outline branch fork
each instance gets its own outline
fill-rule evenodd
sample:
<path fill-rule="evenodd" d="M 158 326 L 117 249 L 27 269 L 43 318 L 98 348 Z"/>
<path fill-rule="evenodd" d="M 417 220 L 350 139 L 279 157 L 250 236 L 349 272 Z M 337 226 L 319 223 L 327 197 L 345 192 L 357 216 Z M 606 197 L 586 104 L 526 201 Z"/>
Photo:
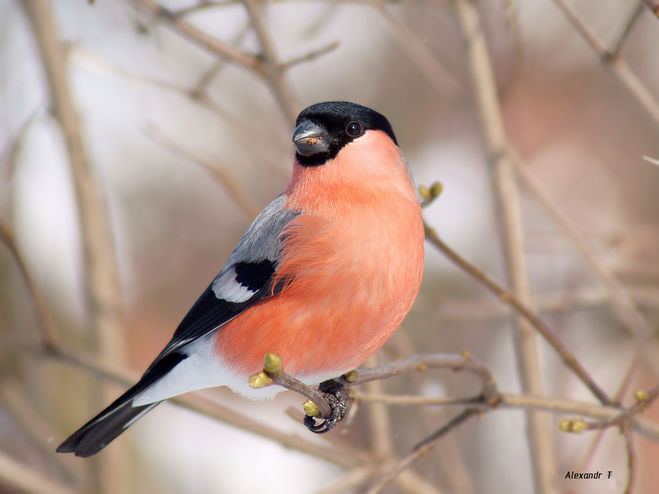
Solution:
<path fill-rule="evenodd" d="M 330 430 L 347 415 L 349 395 L 346 388 L 369 382 L 412 372 L 423 372 L 431 368 L 446 368 L 455 371 L 467 371 L 476 375 L 482 381 L 482 389 L 480 394 L 472 400 L 474 404 L 481 403 L 490 408 L 495 408 L 501 400 L 501 396 L 493 376 L 485 366 L 473 360 L 467 350 L 458 355 L 444 354 L 433 354 L 417 355 L 398 361 L 371 368 L 364 368 L 351 371 L 339 377 L 311 386 L 285 373 L 281 357 L 269 352 L 264 357 L 264 366 L 261 372 L 251 375 L 248 379 L 249 386 L 256 389 L 276 384 L 305 396 L 307 400 L 303 406 L 305 414 L 304 424 L 313 432 L 322 433 Z M 316 425 L 315 418 L 324 420 Z"/>

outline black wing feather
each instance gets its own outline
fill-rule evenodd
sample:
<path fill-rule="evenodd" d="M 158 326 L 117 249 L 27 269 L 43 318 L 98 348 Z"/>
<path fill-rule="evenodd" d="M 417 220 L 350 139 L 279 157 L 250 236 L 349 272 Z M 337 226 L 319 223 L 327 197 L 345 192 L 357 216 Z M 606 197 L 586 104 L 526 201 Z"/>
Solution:
<path fill-rule="evenodd" d="M 138 382 L 102 411 L 69 437 L 57 448 L 57 452 L 64 453 L 74 452 L 76 456 L 87 457 L 97 453 L 128 428 L 130 424 L 159 404 L 159 402 L 138 406 L 132 406 L 131 402 L 136 395 L 143 391 L 172 369 L 188 356 L 182 353 L 172 352 L 170 354 L 159 359 L 149 368 Z"/>
<path fill-rule="evenodd" d="M 235 266 L 236 272 L 241 279 L 236 279 L 256 293 L 246 301 L 237 303 L 218 298 L 213 291 L 211 283 L 197 300 L 178 326 L 171 340 L 156 360 L 172 351 L 181 347 L 203 336 L 225 324 L 263 299 L 270 297 L 281 291 L 281 283 L 277 287 L 271 285 L 275 271 L 275 264 L 269 260 L 264 263 L 260 263 L 258 269 L 253 272 L 253 276 L 249 276 L 250 268 L 245 268 L 242 264 L 255 264 L 253 263 L 239 263 Z"/>

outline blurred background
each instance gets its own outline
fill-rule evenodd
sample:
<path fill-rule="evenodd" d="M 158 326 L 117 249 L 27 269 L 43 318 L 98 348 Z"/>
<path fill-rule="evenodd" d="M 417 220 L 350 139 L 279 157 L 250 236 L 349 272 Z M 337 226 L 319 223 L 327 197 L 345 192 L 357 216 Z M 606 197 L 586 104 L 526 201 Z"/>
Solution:
<path fill-rule="evenodd" d="M 458 412 L 457 408 L 359 404 L 350 426 L 318 438 L 286 414 L 291 405 L 299 411 L 302 398 L 287 391 L 266 403 L 246 401 L 225 389 L 206 390 L 181 403 L 163 404 L 95 458 L 86 460 L 54 453 L 55 446 L 120 393 L 152 361 L 192 303 L 218 271 L 257 212 L 286 188 L 292 161 L 292 119 L 302 108 L 320 101 L 344 99 L 371 107 L 388 116 L 417 184 L 443 183 L 443 193 L 423 211 L 427 222 L 461 255 L 505 286 L 509 286 L 502 205 L 519 197 L 516 220 L 524 246 L 515 260 L 526 266 L 534 305 L 607 394 L 632 406 L 636 389 L 649 389 L 659 381 L 657 343 L 659 314 L 659 168 L 659 62 L 659 22 L 646 1 L 571 1 L 578 18 L 567 16 L 557 0 L 495 1 L 185 1 L 119 0 L 64 2 L 0 0 L 0 214 L 3 244 L 0 248 L 0 492 L 270 493 L 366 492 L 397 460 Z M 558 431 L 561 413 L 543 412 L 542 445 L 534 443 L 525 411 L 504 407 L 457 427 L 428 454 L 384 488 L 384 492 L 472 493 L 491 492 L 622 492 L 628 484 L 628 445 L 618 428 L 572 436 Z M 428 243 L 422 291 L 407 321 L 371 364 L 420 353 L 467 351 L 491 370 L 502 392 L 526 393 L 512 312 Z M 489 82 L 474 75 L 465 22 L 469 10 L 482 25 L 505 131 L 522 171 L 502 199 L 481 113 L 476 88 Z M 479 393 L 479 382 L 465 373 L 435 372 L 390 380 L 359 392 L 467 397 Z M 541 338 L 535 363 L 544 396 L 598 403 Z M 650 492 L 657 482 L 658 440 L 633 434 L 635 493 Z M 594 481 L 564 479 L 569 471 L 612 471 L 612 477 Z M 593 47 L 593 39 L 615 56 L 606 58 Z M 643 417 L 659 423 L 657 405 Z M 578 30 L 586 25 L 591 45 Z"/>

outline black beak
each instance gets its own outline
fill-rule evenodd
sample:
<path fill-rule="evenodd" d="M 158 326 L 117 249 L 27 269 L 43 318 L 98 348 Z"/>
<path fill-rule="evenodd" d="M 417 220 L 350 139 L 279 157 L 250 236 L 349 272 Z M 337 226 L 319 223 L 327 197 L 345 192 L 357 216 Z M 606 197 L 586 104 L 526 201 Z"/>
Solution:
<path fill-rule="evenodd" d="M 293 137 L 297 153 L 303 156 L 310 156 L 316 154 L 328 152 L 329 148 L 328 135 L 327 131 L 322 127 L 310 120 L 303 120 L 296 128 Z"/>

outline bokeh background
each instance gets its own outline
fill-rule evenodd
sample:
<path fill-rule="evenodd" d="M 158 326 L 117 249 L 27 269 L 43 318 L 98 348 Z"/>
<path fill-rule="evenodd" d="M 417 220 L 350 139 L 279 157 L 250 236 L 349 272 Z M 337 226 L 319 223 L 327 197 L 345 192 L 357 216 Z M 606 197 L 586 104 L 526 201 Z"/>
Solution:
<path fill-rule="evenodd" d="M 196 411 L 179 404 L 163 404 L 95 458 L 87 460 L 54 454 L 55 446 L 126 387 L 116 381 L 137 376 L 167 341 L 184 314 L 222 265 L 255 214 L 287 186 L 292 160 L 291 115 L 318 101 L 344 99 L 372 107 L 389 117 L 417 184 L 443 183 L 443 194 L 423 210 L 426 220 L 455 251 L 508 287 L 500 201 L 479 111 L 465 37 L 454 2 L 445 1 L 198 1 L 105 0 L 93 2 L 0 0 L 0 216 L 4 234 L 0 254 L 0 492 L 254 493 L 364 492 L 400 457 L 457 413 L 455 408 L 360 404 L 350 426 L 325 437 L 314 437 L 286 413 L 289 406 L 300 408 L 301 398 L 286 391 L 270 402 L 250 402 L 222 388 L 198 393 Z M 485 35 L 508 139 L 545 200 L 518 175 L 517 180 L 525 261 L 537 310 L 607 392 L 631 406 L 635 389 L 649 389 L 658 382 L 656 345 L 659 316 L 659 166 L 650 159 L 659 159 L 659 22 L 646 1 L 571 1 L 580 21 L 570 20 L 553 0 L 486 1 L 474 2 Z M 601 434 L 567 435 L 555 426 L 564 414 L 545 412 L 546 461 L 533 454 L 526 414 L 520 410 L 501 408 L 456 428 L 383 492 L 623 492 L 628 481 L 628 454 L 624 436 L 614 427 Z M 402 328 L 378 356 L 381 363 L 417 353 L 468 351 L 491 370 L 503 392 L 522 392 L 512 313 L 429 244 L 421 294 Z M 115 273 L 118 288 L 101 336 L 85 258 L 83 230 L 70 159 L 37 38 L 50 17 L 60 47 L 91 175 L 108 214 L 112 241 L 104 244 L 117 263 L 94 259 Z M 478 393 L 478 382 L 463 373 L 437 371 L 384 382 L 369 391 L 463 398 Z M 546 396 L 597 403 L 549 346 L 539 339 L 538 369 Z M 634 434 L 635 493 L 651 492 L 657 481 L 658 443 Z M 200 44 L 199 33 L 234 46 L 259 64 L 255 71 Z M 585 40 L 577 26 L 586 26 L 617 58 L 602 57 Z M 565 480 L 569 471 L 613 471 L 610 480 Z M 590 250 L 587 257 L 555 217 L 566 217 Z M 57 351 L 43 345 L 44 312 L 57 339 Z M 535 481 L 539 460 L 550 484 Z M 34 287 L 27 286 L 17 258 L 21 259 Z M 644 418 L 659 422 L 657 405 Z"/>

